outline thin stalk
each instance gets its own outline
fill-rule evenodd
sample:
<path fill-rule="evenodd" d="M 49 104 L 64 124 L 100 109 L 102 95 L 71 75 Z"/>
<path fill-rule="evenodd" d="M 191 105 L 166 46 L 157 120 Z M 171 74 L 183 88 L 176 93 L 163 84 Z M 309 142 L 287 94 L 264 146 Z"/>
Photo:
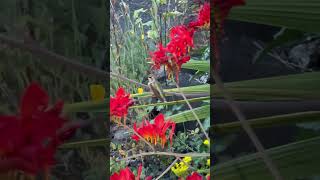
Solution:
<path fill-rule="evenodd" d="M 246 119 L 246 118 L 237 105 L 233 99 L 231 95 L 226 89 L 223 84 L 222 80 L 221 80 L 219 75 L 215 70 L 212 74 L 218 89 L 221 91 L 228 105 L 229 105 L 233 112 L 239 120 L 243 129 L 244 129 L 253 143 L 256 148 L 258 152 L 258 156 L 260 156 L 265 163 L 267 167 L 270 171 L 276 180 L 283 180 L 283 179 L 278 169 L 270 157 L 266 154 L 265 149 L 255 133 Z"/>
<path fill-rule="evenodd" d="M 163 176 L 170 170 L 173 165 L 174 167 L 174 165 L 178 160 L 178 158 L 177 158 L 170 164 L 172 165 L 168 166 L 166 170 L 159 176 L 154 180 L 158 180 Z"/>
<path fill-rule="evenodd" d="M 156 106 L 167 105 L 178 104 L 187 102 L 184 100 L 179 100 L 177 101 L 173 101 L 165 102 L 157 103 L 142 105 L 138 105 L 129 107 L 130 109 L 133 108 L 131 109 L 138 108 L 143 108 L 151 106 Z M 209 97 L 199 97 L 201 98 L 196 98 L 188 99 L 189 102 L 193 102 L 205 100 L 211 98 Z"/>
<path fill-rule="evenodd" d="M 179 85 L 174 81 L 175 84 L 178 90 L 183 98 L 187 104 L 192 113 L 196 119 L 202 131 L 208 140 L 210 139 L 203 126 L 198 116 L 195 112 L 188 100 L 181 90 Z"/>

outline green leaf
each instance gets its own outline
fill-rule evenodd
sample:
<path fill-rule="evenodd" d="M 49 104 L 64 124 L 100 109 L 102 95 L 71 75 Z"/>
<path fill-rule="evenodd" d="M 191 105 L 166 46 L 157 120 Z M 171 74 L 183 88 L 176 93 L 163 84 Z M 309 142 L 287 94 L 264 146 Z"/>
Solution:
<path fill-rule="evenodd" d="M 177 123 L 180 123 L 190 121 L 196 120 L 191 110 L 188 110 L 183 112 L 167 117 L 167 119 L 170 119 Z M 196 108 L 193 109 L 199 118 L 199 119 L 203 119 L 209 117 L 210 115 L 210 105 L 207 105 L 203 106 Z"/>
<path fill-rule="evenodd" d="M 157 31 L 152 30 L 148 30 L 150 31 L 147 31 L 147 37 L 151 39 L 156 40 L 158 38 L 158 34 Z"/>
<path fill-rule="evenodd" d="M 273 161 L 278 168 L 280 172 L 284 179 L 293 180 L 299 177 L 303 177 L 313 175 L 319 175 L 319 166 L 318 166 L 320 159 L 320 137 L 313 138 L 273 148 L 266 150 L 266 152 Z M 226 180 L 237 180 L 241 179 L 252 180 L 269 180 L 273 178 L 263 162 L 257 153 L 245 156 L 226 162 L 216 165 L 212 167 L 211 175 L 213 179 Z"/>
<path fill-rule="evenodd" d="M 190 69 L 199 71 L 204 72 L 209 72 L 210 70 L 210 62 L 208 61 L 192 60 L 192 59 L 190 60 L 186 63 L 182 65 L 182 68 L 186 69 Z"/>
<path fill-rule="evenodd" d="M 140 13 L 143 13 L 147 11 L 146 9 L 142 8 L 135 10 L 133 15 L 134 19 L 137 19 L 139 17 Z"/>
<path fill-rule="evenodd" d="M 210 126 L 210 117 L 209 117 L 205 119 L 202 124 L 203 124 L 204 130 L 207 130 Z"/>
<path fill-rule="evenodd" d="M 107 104 L 109 100 L 110 99 L 106 99 L 106 100 L 99 102 L 88 101 L 75 103 L 71 104 L 66 104 L 63 111 L 67 113 L 76 112 L 99 112 L 103 111 L 106 112 L 108 108 L 107 109 Z"/>
<path fill-rule="evenodd" d="M 283 115 L 279 115 L 268 117 L 259 118 L 248 120 L 248 122 L 251 126 L 253 128 L 262 128 L 278 126 L 290 124 L 300 123 L 313 122 L 319 122 L 320 120 L 320 111 L 311 111 L 309 112 L 303 112 L 287 114 Z M 211 127 L 213 132 L 220 133 L 224 133 L 228 132 L 228 133 L 242 130 L 242 127 L 240 122 L 236 121 L 236 122 L 227 123 L 214 125 Z"/>
<path fill-rule="evenodd" d="M 319 100 L 320 96 L 319 92 L 320 90 L 320 72 L 310 72 L 301 74 L 281 76 L 268 78 L 263 78 L 259 79 L 225 83 L 225 87 L 232 93 L 233 97 L 237 100 L 253 100 L 258 101 L 291 100 Z M 64 108 L 64 112 L 90 112 L 105 111 L 108 109 L 107 106 L 108 99 L 98 103 L 92 102 L 82 102 L 71 104 L 66 104 Z M 206 84 L 202 85 L 192 86 L 180 88 L 181 91 L 186 94 L 199 94 L 204 96 L 203 98 L 207 98 L 211 89 L 212 97 L 217 98 L 222 98 L 223 96 L 219 90 L 217 89 L 216 85 L 211 85 Z M 143 97 L 150 97 L 152 93 L 148 92 L 144 92 L 143 94 L 132 94 L 131 96 L 136 98 Z M 172 92 L 179 93 L 179 91 L 176 87 L 172 89 L 164 89 L 164 92 Z M 163 105 L 168 105 L 166 104 L 160 104 Z M 170 104 L 171 102 L 167 102 Z"/>
<path fill-rule="evenodd" d="M 311 73 L 306 73 L 291 75 L 282 76 L 267 78 L 234 82 L 225 84 L 225 87 L 232 93 L 233 97 L 237 100 L 255 100 L 259 101 L 266 100 L 264 101 L 285 100 L 315 100 L 320 99 L 320 72 L 309 72 Z M 210 88 L 214 97 L 222 97 L 222 94 L 217 89 L 215 85 Z"/>
<path fill-rule="evenodd" d="M 104 138 L 104 139 L 87 140 L 74 142 L 66 143 L 59 147 L 60 148 L 66 149 L 67 148 L 71 148 L 88 147 L 105 146 L 109 145 L 108 144 L 109 140 Z"/>
<path fill-rule="evenodd" d="M 152 21 L 148 21 L 142 24 L 144 26 L 152 26 L 153 22 Z"/>
<path fill-rule="evenodd" d="M 166 18 L 174 17 L 179 16 L 184 14 L 178 11 L 170 11 L 172 12 L 167 12 L 163 14 L 165 18 Z"/>
<path fill-rule="evenodd" d="M 167 0 L 157 0 L 157 1 L 160 5 L 164 5 L 167 4 Z"/>
<path fill-rule="evenodd" d="M 246 0 L 246 5 L 233 8 L 228 18 L 234 20 L 250 22 L 275 26 L 284 27 L 290 29 L 294 29 L 306 32 L 320 32 L 320 1 L 316 0 L 270 0 L 266 1 L 262 0 Z"/>

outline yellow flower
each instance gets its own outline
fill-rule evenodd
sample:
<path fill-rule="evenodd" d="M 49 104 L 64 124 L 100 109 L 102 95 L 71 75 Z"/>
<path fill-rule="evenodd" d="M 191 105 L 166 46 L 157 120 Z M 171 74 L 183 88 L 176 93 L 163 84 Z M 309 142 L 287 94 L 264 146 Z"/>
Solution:
<path fill-rule="evenodd" d="M 187 173 L 188 168 L 190 168 L 185 164 L 187 163 L 181 162 L 179 163 L 175 163 L 175 165 L 171 167 L 171 170 L 177 175 L 175 176 L 181 177 L 186 175 Z"/>
<path fill-rule="evenodd" d="M 181 162 L 177 163 L 175 163 L 175 165 L 170 169 L 177 175 L 175 176 L 182 177 L 187 175 L 187 170 L 189 169 L 189 165 L 192 160 L 192 157 L 188 156 L 187 156 L 183 158 Z"/>
<path fill-rule="evenodd" d="M 144 92 L 143 88 L 138 88 L 137 92 L 138 90 L 138 94 L 142 94 Z"/>
<path fill-rule="evenodd" d="M 100 101 L 104 100 L 105 96 L 105 88 L 100 84 L 92 84 L 91 86 L 90 84 L 90 89 L 91 99 L 96 102 L 99 101 Z"/>
<path fill-rule="evenodd" d="M 186 163 L 188 163 L 192 161 L 192 158 L 189 156 L 187 156 L 183 158 L 182 161 Z"/>
<path fill-rule="evenodd" d="M 144 40 L 144 34 L 141 35 L 141 40 Z"/>
<path fill-rule="evenodd" d="M 202 143 L 204 144 L 208 146 L 209 146 L 210 143 L 209 140 L 206 140 Z"/>
<path fill-rule="evenodd" d="M 207 159 L 207 161 L 206 165 L 209 166 L 210 166 L 210 159 Z"/>

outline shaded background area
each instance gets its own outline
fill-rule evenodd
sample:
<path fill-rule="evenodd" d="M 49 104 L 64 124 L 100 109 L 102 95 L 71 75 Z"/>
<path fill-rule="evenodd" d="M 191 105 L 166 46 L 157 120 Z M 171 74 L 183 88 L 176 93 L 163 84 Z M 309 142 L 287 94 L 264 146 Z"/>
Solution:
<path fill-rule="evenodd" d="M 293 62 L 299 61 L 307 63 L 306 69 L 298 68 L 292 68 L 285 65 L 277 59 L 267 55 L 260 59 L 254 63 L 253 61 L 258 49 L 253 43 L 255 41 L 265 45 L 273 40 L 273 36 L 281 30 L 280 28 L 251 23 L 239 22 L 229 20 L 224 24 L 225 36 L 220 48 L 221 62 L 221 68 L 220 73 L 224 82 L 231 82 L 261 78 L 303 73 L 311 70 L 318 71 L 320 62 L 319 53 L 320 47 L 318 38 L 308 42 L 301 40 L 293 43 L 280 46 L 275 49 L 286 61 Z M 283 114 L 307 111 L 320 111 L 320 101 L 316 100 L 312 101 L 263 101 L 259 102 L 251 101 L 237 101 L 238 105 L 248 119 L 264 117 Z M 310 124 L 299 125 L 295 124 L 278 126 L 270 128 L 254 129 L 265 148 L 270 148 L 317 136 L 320 135 L 319 128 L 319 123 L 310 123 Z M 231 159 L 256 152 L 255 148 L 245 132 L 242 128 L 241 132 L 225 134 L 221 134 L 213 132 L 214 142 L 216 143 L 213 151 L 217 163 L 226 162 Z M 224 123 L 238 121 L 237 119 L 224 100 L 213 98 L 212 105 L 213 126 L 217 123 Z"/>

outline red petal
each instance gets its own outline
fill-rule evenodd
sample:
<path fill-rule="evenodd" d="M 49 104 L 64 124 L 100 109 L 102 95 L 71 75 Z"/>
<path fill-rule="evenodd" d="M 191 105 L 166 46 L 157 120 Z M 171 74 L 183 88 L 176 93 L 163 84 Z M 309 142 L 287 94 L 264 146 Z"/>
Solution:
<path fill-rule="evenodd" d="M 120 178 L 119 174 L 118 173 L 114 173 L 110 178 L 110 180 L 119 180 Z"/>
<path fill-rule="evenodd" d="M 140 178 L 142 170 L 142 164 L 140 164 L 138 168 L 138 173 L 136 179 L 136 180 L 140 180 Z"/>
<path fill-rule="evenodd" d="M 172 146 L 172 141 L 175 129 L 176 124 L 174 123 L 172 123 L 172 127 L 171 131 L 169 135 L 170 143 Z"/>
<path fill-rule="evenodd" d="M 148 178 L 147 176 L 145 180 L 152 180 L 152 176 L 148 176 Z"/>
<path fill-rule="evenodd" d="M 10 153 L 11 152 L 17 150 L 15 149 L 19 149 L 23 142 L 25 137 L 24 134 L 22 127 L 18 118 L 14 116 L 0 116 L 0 154 Z"/>
<path fill-rule="evenodd" d="M 35 112 L 39 110 L 43 110 L 48 107 L 49 98 L 46 92 L 36 83 L 31 83 L 26 89 L 22 98 L 20 109 L 22 117 L 28 117 L 32 115 Z"/>
<path fill-rule="evenodd" d="M 131 170 L 127 167 L 126 168 L 121 170 L 120 173 L 120 179 L 118 180 L 134 180 L 135 178 L 135 177 Z"/>
<path fill-rule="evenodd" d="M 202 180 L 202 176 L 200 176 L 197 172 L 193 172 L 192 175 L 189 176 L 185 179 L 188 180 Z"/>
<path fill-rule="evenodd" d="M 116 97 L 120 97 L 125 95 L 125 90 L 121 87 L 117 90 L 116 95 Z"/>
<path fill-rule="evenodd" d="M 164 123 L 164 115 L 162 114 L 160 114 L 156 116 L 154 120 L 156 126 L 160 127 L 161 129 L 163 127 Z"/>

